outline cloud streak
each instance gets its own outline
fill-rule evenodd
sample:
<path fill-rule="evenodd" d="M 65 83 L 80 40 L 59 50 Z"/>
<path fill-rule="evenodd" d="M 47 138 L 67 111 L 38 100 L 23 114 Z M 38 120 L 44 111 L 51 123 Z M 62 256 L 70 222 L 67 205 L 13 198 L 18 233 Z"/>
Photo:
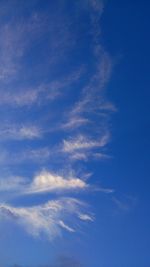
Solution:
<path fill-rule="evenodd" d="M 68 156 L 74 160 L 87 160 L 89 156 L 97 157 L 98 155 L 95 151 L 95 150 L 104 148 L 108 143 L 110 140 L 110 136 L 108 132 L 96 140 L 90 138 L 84 135 L 78 135 L 77 137 L 68 139 L 69 140 L 63 140 L 63 144 L 62 151 L 67 154 L 68 154 Z M 103 153 L 101 153 L 101 158 L 103 154 Z M 104 153 L 104 157 L 104 159 L 106 155 Z"/>
<path fill-rule="evenodd" d="M 66 178 L 62 176 L 52 173 L 46 171 L 42 171 L 39 175 L 36 176 L 31 184 L 31 185 L 27 191 L 29 193 L 36 193 L 47 192 L 56 191 L 81 190 L 89 188 L 85 181 L 81 180 L 81 179 L 74 177 L 71 176 Z"/>
<path fill-rule="evenodd" d="M 44 83 L 40 84 L 35 87 L 26 87 L 21 89 L 19 88 L 15 88 L 12 93 L 11 88 L 7 87 L 6 86 L 7 90 L 1 90 L 0 93 L 0 105 L 5 106 L 7 105 L 13 107 L 24 107 L 29 106 L 36 105 L 40 106 L 45 104 L 45 103 L 53 101 L 57 99 L 65 94 L 67 88 L 68 88 L 79 80 L 79 79 L 82 74 L 83 70 L 82 68 L 76 71 L 75 71 L 68 76 L 63 78 L 62 80 L 51 81 L 50 83 Z"/>
<path fill-rule="evenodd" d="M 109 135 L 107 134 L 103 136 L 102 137 L 99 141 L 97 141 L 91 140 L 86 137 L 82 135 L 81 135 L 74 139 L 68 140 L 64 140 L 63 144 L 63 148 L 64 152 L 72 153 L 73 152 L 77 150 L 86 150 L 98 147 L 103 147 L 108 143 L 109 139 Z"/>
<path fill-rule="evenodd" d="M 65 192 L 70 191 L 75 192 L 81 190 L 86 190 L 90 187 L 84 180 L 77 177 L 75 177 L 70 173 L 67 177 L 48 171 L 45 170 L 34 176 L 33 180 L 30 183 L 29 177 L 28 179 L 26 178 L 14 176 L 10 177 L 6 177 L 0 181 L 0 191 L 3 192 L 10 191 L 15 192 L 20 195 L 21 194 L 37 194 L 53 192 Z"/>
<path fill-rule="evenodd" d="M 29 139 L 29 140 L 41 138 L 42 137 L 42 133 L 40 129 L 38 127 L 29 125 L 25 125 L 19 126 L 11 124 L 2 128 L 1 126 L 0 131 L 0 136 L 1 140 L 5 140 L 9 139 L 16 140 L 20 140 Z"/>
<path fill-rule="evenodd" d="M 12 220 L 24 227 L 27 232 L 35 237 L 39 237 L 42 234 L 46 235 L 51 241 L 56 237 L 61 235 L 62 229 L 71 233 L 75 232 L 77 230 L 75 225 L 69 225 L 74 217 L 75 221 L 79 219 L 80 212 L 86 208 L 85 204 L 77 199 L 69 198 L 61 198 L 63 199 L 49 201 L 45 204 L 37 206 L 29 207 L 14 207 L 9 205 L 3 204 L 0 205 L 0 216 L 1 220 L 7 219 Z M 86 218 L 90 221 L 90 215 Z M 80 214 L 80 216 L 82 221 L 82 217 Z"/>

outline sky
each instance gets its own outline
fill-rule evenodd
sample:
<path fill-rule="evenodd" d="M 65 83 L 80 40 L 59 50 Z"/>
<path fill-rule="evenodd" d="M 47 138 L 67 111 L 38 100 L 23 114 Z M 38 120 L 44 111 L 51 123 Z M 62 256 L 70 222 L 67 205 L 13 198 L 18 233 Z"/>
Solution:
<path fill-rule="evenodd" d="M 150 267 L 149 249 L 150 245 L 150 214 L 149 210 L 150 200 L 149 190 L 150 184 L 149 178 L 150 168 L 149 154 L 150 146 L 149 139 L 150 129 L 149 84 L 150 86 L 149 69 L 150 56 L 149 19 L 150 2 L 139 0 L 122 1 L 112 0 L 103 1 L 99 0 L 58 0 L 52 1 L 30 0 L 0 0 L 0 188 L 0 267 Z"/>

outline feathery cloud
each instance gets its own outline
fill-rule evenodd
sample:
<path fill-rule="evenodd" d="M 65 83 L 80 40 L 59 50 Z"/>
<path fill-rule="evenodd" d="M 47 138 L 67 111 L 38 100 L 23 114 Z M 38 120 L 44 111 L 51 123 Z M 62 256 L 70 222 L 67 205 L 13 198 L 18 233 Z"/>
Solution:
<path fill-rule="evenodd" d="M 35 176 L 33 181 L 27 190 L 27 193 L 39 193 L 44 192 L 59 191 L 76 190 L 80 190 L 88 188 L 88 186 L 85 181 L 82 180 L 76 177 L 67 177 L 67 178 L 47 171 L 43 171 L 36 176 Z"/>
<path fill-rule="evenodd" d="M 83 72 L 83 68 L 82 67 L 78 70 L 76 70 L 61 79 L 58 80 L 54 80 L 49 83 L 40 83 L 39 85 L 32 87 L 21 87 L 15 88 L 12 92 L 12 88 L 8 85 L 5 90 L 5 88 L 0 90 L 0 104 L 1 106 L 8 105 L 14 108 L 18 107 L 23 107 L 35 105 L 44 105 L 45 103 L 53 101 L 64 95 L 69 87 L 73 84 L 78 81 L 81 76 Z"/>
<path fill-rule="evenodd" d="M 85 209 L 86 205 L 82 202 L 72 198 L 61 198 L 63 199 L 49 201 L 45 204 L 37 206 L 29 207 L 14 207 L 9 205 L 3 204 L 0 205 L 0 220 L 8 219 L 12 220 L 17 223 L 24 227 L 27 232 L 35 237 L 39 237 L 41 234 L 45 234 L 50 240 L 61 234 L 61 230 L 64 229 L 69 232 L 73 232 L 77 230 L 74 224 L 69 226 L 67 222 L 71 222 L 73 218 L 76 220 L 80 219 L 79 216 L 80 212 Z"/>
<path fill-rule="evenodd" d="M 93 222 L 94 221 L 94 217 L 90 215 L 90 216 L 87 214 L 82 214 L 82 213 L 78 215 L 81 220 L 86 221 L 92 221 Z"/>
<path fill-rule="evenodd" d="M 3 167 L 10 165 L 20 164 L 24 172 L 22 163 L 29 164 L 32 170 L 32 164 L 44 169 L 55 159 L 61 172 L 42 171 L 34 175 L 31 171 L 28 177 L 11 176 L 0 180 L 0 193 L 8 192 L 14 197 L 22 196 L 26 199 L 31 193 L 33 198 L 36 194 L 58 193 L 62 195 L 80 192 L 94 187 L 90 186 L 84 177 L 80 178 L 76 175 L 70 174 L 64 175 L 66 169 L 57 161 L 67 159 L 72 169 L 72 160 L 85 161 L 90 158 L 95 159 L 107 157 L 103 152 L 110 139 L 110 132 L 107 123 L 107 115 L 115 110 L 114 106 L 105 97 L 105 88 L 110 78 L 113 66 L 111 58 L 100 43 L 100 36 L 101 32 L 99 20 L 103 9 L 102 1 L 90 0 L 84 4 L 85 9 L 81 13 L 86 12 L 88 23 L 87 28 L 88 32 L 79 29 L 76 15 L 72 18 L 68 15 L 64 16 L 62 7 L 53 14 L 49 15 L 49 11 L 40 14 L 36 13 L 21 19 L 17 18 L 1 25 L 0 30 L 1 37 L 0 44 L 0 108 L 8 114 L 8 110 L 12 111 L 12 117 L 18 118 L 16 112 L 21 111 L 19 115 L 20 125 L 5 125 L 0 127 L 0 136 L 2 141 L 9 141 L 7 152 L 1 149 L 0 162 Z M 14 207 L 8 204 L 0 204 L 0 219 L 6 218 L 13 220 L 21 225 L 34 236 L 38 236 L 42 233 L 46 234 L 50 239 L 60 234 L 62 230 L 72 233 L 76 231 L 76 220 L 82 222 L 94 221 L 94 215 L 88 214 L 86 205 L 77 199 L 69 198 L 54 199 L 47 203 L 32 207 L 32 200 L 29 207 Z M 49 125 L 54 129 L 53 123 L 45 126 L 45 117 L 56 112 L 56 130 L 63 130 L 63 135 L 53 136 L 53 132 L 49 132 Z M 91 54 L 91 59 L 84 57 L 81 67 L 81 59 L 79 55 L 83 53 L 84 41 L 87 45 L 87 36 L 90 37 L 90 44 L 86 49 Z M 76 43 L 82 35 L 81 50 L 76 51 Z M 100 188 L 96 190 L 106 193 L 112 193 L 111 189 Z M 39 122 L 39 115 L 41 119 L 39 127 L 33 125 L 32 118 Z M 30 147 L 24 146 L 24 140 L 30 140 Z M 16 146 L 17 140 L 22 140 L 21 146 Z M 28 120 L 28 124 L 23 123 L 24 119 Z M 66 97 L 62 103 L 61 96 Z M 54 102 L 59 99 L 60 105 Z M 63 112 L 59 111 L 62 104 Z M 49 138 L 52 133 L 52 142 Z M 70 131 L 68 137 L 66 131 Z"/>
<path fill-rule="evenodd" d="M 19 177 L 15 176 L 2 178 L 0 180 L 0 190 L 1 192 L 5 192 L 9 191 L 10 192 L 14 192 L 19 195 L 22 194 L 32 194 L 54 192 L 62 192 L 71 191 L 84 190 L 89 188 L 89 186 L 84 180 L 77 177 L 74 177 L 71 173 L 66 177 L 56 174 L 45 170 L 39 173 L 40 174 L 35 175 L 31 181 L 25 177 Z"/>
<path fill-rule="evenodd" d="M 77 116 L 75 117 L 70 117 L 68 121 L 66 123 L 62 124 L 61 128 L 65 130 L 74 130 L 72 129 L 77 128 L 85 126 L 85 125 L 90 123 L 90 120 L 88 118 L 84 118 Z"/>
<path fill-rule="evenodd" d="M 38 127 L 29 125 L 24 125 L 20 126 L 11 124 L 3 127 L 0 127 L 0 136 L 1 140 L 10 139 L 15 140 L 34 139 L 40 138 L 42 136 L 42 132 L 41 131 Z"/>
<path fill-rule="evenodd" d="M 96 156 L 94 151 L 96 150 L 94 149 L 101 149 L 107 145 L 110 139 L 110 136 L 108 132 L 107 131 L 99 140 L 95 140 L 83 135 L 78 135 L 77 137 L 68 139 L 67 140 L 63 140 L 63 144 L 62 151 L 67 154 L 73 160 L 87 160 L 89 156 L 95 157 Z M 102 154 L 104 153 L 101 153 L 101 158 L 102 158 Z M 104 159 L 105 157 L 105 156 L 103 157 Z"/>
<path fill-rule="evenodd" d="M 102 137 L 99 141 L 95 141 L 87 138 L 86 136 L 80 135 L 76 138 L 68 140 L 64 140 L 63 143 L 63 151 L 69 153 L 71 153 L 75 151 L 82 150 L 90 149 L 98 147 L 103 147 L 108 143 L 109 139 L 109 135 L 107 134 L 103 136 Z"/>

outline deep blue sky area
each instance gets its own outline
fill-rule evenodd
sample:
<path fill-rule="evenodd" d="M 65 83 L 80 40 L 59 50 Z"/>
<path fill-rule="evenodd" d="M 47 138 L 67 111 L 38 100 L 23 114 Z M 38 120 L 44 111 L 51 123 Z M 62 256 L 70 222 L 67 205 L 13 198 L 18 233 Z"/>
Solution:
<path fill-rule="evenodd" d="M 104 1 L 98 0 L 58 0 L 54 1 L 28 0 L 8 0 L 0 2 L 0 163 L 0 267 L 46 267 L 150 267 L 150 196 L 149 192 L 150 184 L 150 144 L 149 140 L 150 132 L 150 77 L 149 73 L 150 51 L 150 0 L 130 0 L 125 1 L 111 0 Z"/>
<path fill-rule="evenodd" d="M 149 266 L 150 262 L 149 256 L 150 238 L 150 232 L 149 228 L 150 220 L 149 205 L 150 201 L 149 190 L 150 183 L 149 179 L 150 167 L 149 153 L 150 147 L 149 141 L 150 127 L 150 111 L 149 98 L 150 94 L 149 89 L 150 80 L 149 71 L 149 66 L 150 54 L 149 49 L 150 45 L 149 30 L 150 21 L 149 20 L 149 11 L 150 5 L 149 1 L 108 1 L 102 18 L 103 32 L 103 38 L 105 45 L 110 52 L 117 57 L 113 75 L 108 87 L 108 93 L 117 106 L 118 111 L 114 118 L 112 127 L 114 135 L 111 148 L 114 156 L 110 166 L 108 172 L 113 174 L 113 178 L 119 191 L 128 192 L 136 197 L 137 202 L 133 210 L 126 216 L 122 218 L 118 225 L 116 219 L 116 230 L 113 237 L 114 241 L 111 241 L 110 251 L 114 250 L 113 257 L 114 267 L 116 262 L 116 266 Z M 112 249 L 114 243 L 115 249 Z M 117 251 L 119 256 L 117 258 Z"/>

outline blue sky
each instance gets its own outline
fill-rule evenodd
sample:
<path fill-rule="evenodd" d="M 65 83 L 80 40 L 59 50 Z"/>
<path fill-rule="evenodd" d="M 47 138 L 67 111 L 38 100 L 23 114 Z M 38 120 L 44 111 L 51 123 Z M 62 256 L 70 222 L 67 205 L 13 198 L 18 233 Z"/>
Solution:
<path fill-rule="evenodd" d="M 150 60 L 149 15 L 150 2 L 146 1 L 136 1 L 64 0 L 49 1 L 33 0 L 29 1 L 21 0 L 0 0 L 0 166 L 1 171 L 0 180 L 0 266 L 12 267 L 16 265 L 23 267 L 45 266 L 56 267 L 146 267 L 150 266 L 149 248 L 150 244 L 149 183 L 149 121 L 149 82 L 148 64 Z"/>

